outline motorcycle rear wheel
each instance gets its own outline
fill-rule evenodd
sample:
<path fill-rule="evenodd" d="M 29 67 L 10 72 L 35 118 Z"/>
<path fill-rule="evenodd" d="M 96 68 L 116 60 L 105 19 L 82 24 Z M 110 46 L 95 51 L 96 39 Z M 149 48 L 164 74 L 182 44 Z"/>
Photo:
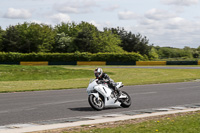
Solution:
<path fill-rule="evenodd" d="M 105 104 L 104 105 L 104 101 L 100 98 L 99 99 L 97 98 L 93 95 L 89 95 L 88 97 L 88 101 L 91 107 L 96 110 L 99 111 L 103 109 Z"/>
<path fill-rule="evenodd" d="M 120 106 L 124 108 L 128 108 L 131 104 L 131 98 L 128 93 L 127 93 L 124 91 L 122 91 L 122 95 L 126 95 L 128 97 L 125 99 L 120 99 L 121 105 Z"/>

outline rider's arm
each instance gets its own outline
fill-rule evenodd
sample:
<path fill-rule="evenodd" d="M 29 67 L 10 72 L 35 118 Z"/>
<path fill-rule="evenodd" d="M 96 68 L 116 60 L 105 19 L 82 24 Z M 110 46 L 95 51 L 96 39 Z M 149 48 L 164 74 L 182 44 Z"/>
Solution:
<path fill-rule="evenodd" d="M 108 82 L 112 81 L 112 79 L 110 79 L 110 77 L 105 73 L 104 72 L 104 77 L 103 77 L 105 81 L 105 82 L 109 83 Z"/>

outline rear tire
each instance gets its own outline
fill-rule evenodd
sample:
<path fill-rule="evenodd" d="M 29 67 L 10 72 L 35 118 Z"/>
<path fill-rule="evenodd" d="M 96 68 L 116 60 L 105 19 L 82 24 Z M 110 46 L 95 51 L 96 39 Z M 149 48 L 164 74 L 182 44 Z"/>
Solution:
<path fill-rule="evenodd" d="M 91 95 L 88 96 L 88 101 L 91 107 L 96 110 L 99 111 L 103 109 L 104 107 L 104 102 L 99 96 L 99 99 L 95 97 L 95 96 L 91 94 Z"/>
<path fill-rule="evenodd" d="M 121 105 L 120 106 L 124 108 L 128 108 L 131 104 L 131 98 L 128 93 L 127 93 L 124 91 L 120 92 L 123 94 L 121 95 L 126 95 L 128 97 L 125 99 L 120 99 Z"/>

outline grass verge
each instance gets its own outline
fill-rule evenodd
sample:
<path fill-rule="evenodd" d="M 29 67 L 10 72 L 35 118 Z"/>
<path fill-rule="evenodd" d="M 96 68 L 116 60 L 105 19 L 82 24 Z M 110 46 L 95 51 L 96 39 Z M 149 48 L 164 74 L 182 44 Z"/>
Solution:
<path fill-rule="evenodd" d="M 58 129 L 48 130 L 36 132 L 33 133 L 199 133 L 200 129 L 200 111 L 196 111 L 194 112 L 190 112 L 174 114 L 158 116 L 134 119 L 122 121 L 110 122 L 98 124 L 90 125 L 83 125 L 75 127 L 71 127 Z"/>
<path fill-rule="evenodd" d="M 162 133 L 199 133 L 200 129 L 200 113 L 199 111 L 197 112 L 193 112 L 177 114 L 163 116 L 159 116 L 150 118 L 142 119 L 138 119 L 134 120 L 117 122 L 114 126 L 109 127 L 109 126 L 101 128 L 98 128 L 90 130 L 82 130 L 82 129 L 78 132 L 83 133 L 89 133 L 87 132 L 96 133 L 155 133 L 153 132 Z M 64 132 L 62 133 L 66 133 L 68 132 Z M 106 123 L 102 124 L 105 125 L 105 124 Z M 132 123 L 137 123 L 135 124 Z"/>
<path fill-rule="evenodd" d="M 50 90 L 61 89 L 82 88 L 86 88 L 91 78 L 95 78 L 93 72 L 96 66 L 30 66 L 8 65 L 0 65 L 0 92 L 10 92 L 27 91 Z M 135 85 L 152 84 L 167 83 L 180 82 L 191 81 L 196 79 L 200 79 L 200 69 L 161 69 L 139 68 L 129 68 L 131 67 L 123 68 L 106 68 L 108 67 L 102 69 L 106 72 L 110 77 L 116 81 L 122 81 L 126 85 Z"/>

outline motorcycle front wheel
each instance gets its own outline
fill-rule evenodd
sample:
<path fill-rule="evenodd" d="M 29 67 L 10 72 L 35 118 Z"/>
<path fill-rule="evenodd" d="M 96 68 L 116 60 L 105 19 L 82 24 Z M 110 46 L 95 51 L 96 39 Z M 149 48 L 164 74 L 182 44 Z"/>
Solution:
<path fill-rule="evenodd" d="M 96 110 L 99 111 L 103 109 L 104 108 L 104 104 L 103 100 L 99 97 L 100 98 L 97 98 L 93 95 L 89 95 L 88 97 L 88 101 L 91 107 Z"/>
<path fill-rule="evenodd" d="M 120 98 L 121 106 L 121 107 L 126 108 L 128 108 L 131 104 L 131 98 L 128 93 L 127 93 L 124 91 L 122 91 L 122 95 L 126 95 L 127 98 L 121 99 Z"/>

